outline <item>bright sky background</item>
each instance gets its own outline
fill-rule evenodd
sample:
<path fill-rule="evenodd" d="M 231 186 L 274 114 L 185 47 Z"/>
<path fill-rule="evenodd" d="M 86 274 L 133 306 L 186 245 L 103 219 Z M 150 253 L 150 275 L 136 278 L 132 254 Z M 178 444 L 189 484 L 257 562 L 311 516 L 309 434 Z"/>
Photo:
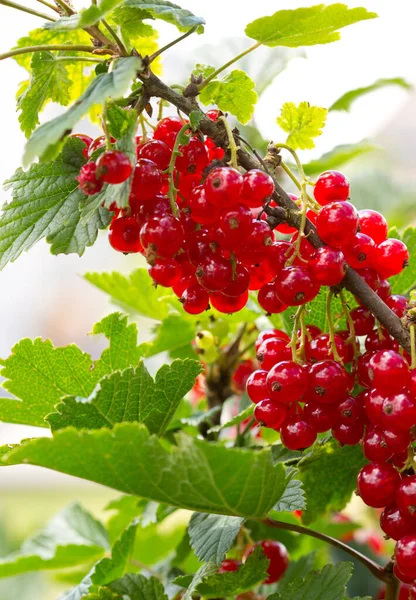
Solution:
<path fill-rule="evenodd" d="M 298 102 L 306 100 L 315 105 L 328 106 L 345 91 L 370 84 L 379 78 L 402 76 L 416 84 L 415 56 L 416 42 L 414 27 L 416 20 L 416 0 L 350 0 L 345 3 L 350 7 L 363 6 L 378 13 L 380 18 L 343 29 L 341 41 L 329 45 L 306 48 L 307 59 L 296 59 L 264 95 L 257 108 L 257 121 L 264 137 L 277 140 L 282 138 L 275 120 L 281 106 L 286 101 Z M 110 250 L 104 238 L 81 259 L 75 256 L 55 258 L 50 255 L 46 244 L 42 243 L 4 270 L 0 275 L 2 293 L 0 301 L 0 356 L 7 356 L 12 345 L 23 336 L 50 335 L 56 343 L 68 343 L 80 338 L 81 332 L 89 331 L 93 323 L 112 309 L 103 295 L 89 287 L 77 274 L 91 270 L 109 270 L 119 266 L 120 257 Z M 193 35 L 173 51 L 178 60 L 185 56 L 199 62 L 198 48 L 204 43 L 218 45 L 217 66 L 221 65 L 220 44 L 224 37 L 243 37 L 245 25 L 257 17 L 268 15 L 280 9 L 307 6 L 314 3 L 297 0 L 262 0 L 238 2 L 227 0 L 177 0 L 182 6 L 205 18 L 207 23 L 205 36 Z M 338 144 L 358 141 L 376 134 L 409 100 L 409 94 L 397 88 L 388 88 L 358 101 L 350 114 L 334 113 L 330 115 L 325 133 L 319 140 L 313 155 L 318 155 Z M 0 63 L 1 92 L 0 97 L 0 129 L 3 144 L 0 165 L 0 177 L 2 181 L 12 174 L 19 163 L 25 139 L 19 128 L 14 95 L 19 83 L 26 78 L 25 73 L 12 59 Z M 0 6 L 0 52 L 4 52 L 14 45 L 17 39 L 43 23 L 38 18 Z M 15 441 L 31 432 L 18 428 L 8 428 L 0 423 L 0 443 Z M 177 33 L 174 27 L 158 21 L 162 45 L 176 37 Z M 130 257 L 123 260 L 123 269 L 129 271 L 137 266 L 137 259 Z M 33 0 L 19 0 L 42 10 L 48 10 Z M 0 192 L 0 202 L 7 201 L 7 194 Z M 47 118 L 56 112 L 54 108 L 46 111 Z"/>

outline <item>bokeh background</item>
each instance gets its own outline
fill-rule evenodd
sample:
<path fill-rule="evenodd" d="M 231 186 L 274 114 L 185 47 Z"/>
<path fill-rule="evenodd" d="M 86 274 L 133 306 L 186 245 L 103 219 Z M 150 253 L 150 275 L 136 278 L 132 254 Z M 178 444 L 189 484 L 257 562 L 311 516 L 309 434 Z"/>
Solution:
<path fill-rule="evenodd" d="M 416 19 L 416 3 L 412 0 L 366 0 L 362 2 L 346 0 L 348 7 L 363 6 L 378 13 L 380 18 L 346 28 L 340 41 L 329 46 L 319 46 L 298 50 L 259 50 L 240 63 L 264 90 L 256 109 L 255 123 L 260 135 L 255 138 L 251 130 L 245 133 L 261 147 L 265 140 L 283 141 L 283 134 L 275 123 L 282 103 L 308 101 L 314 105 L 328 107 L 346 91 L 371 84 L 380 78 L 402 77 L 412 85 L 416 84 L 414 23 Z M 14 344 L 23 337 L 50 338 L 56 346 L 74 342 L 95 356 L 102 349 L 102 341 L 86 334 L 98 320 L 112 309 L 106 297 L 83 280 L 82 274 L 88 271 L 120 270 L 127 273 L 139 266 L 140 258 L 119 256 L 112 251 L 103 232 L 94 247 L 87 250 L 84 256 L 51 256 L 46 243 L 41 242 L 14 264 L 8 265 L 0 275 L 0 357 L 8 356 Z M 372 143 L 375 149 L 341 167 L 352 181 L 352 200 L 359 208 L 370 207 L 382 210 L 392 224 L 402 227 L 416 220 L 416 92 L 391 85 L 366 96 L 354 103 L 350 112 L 330 112 L 323 135 L 318 139 L 314 150 L 300 153 L 306 163 L 342 144 Z M 69 501 L 78 499 L 101 516 L 108 500 L 116 496 L 111 491 L 64 476 L 34 468 L 21 466 L 0 470 L 0 554 L 18 546 L 21 539 L 36 528 Z M 171 83 L 184 83 L 196 62 L 219 66 L 251 43 L 244 36 L 245 25 L 252 20 L 280 9 L 308 6 L 308 2 L 296 0 L 258 0 L 254 3 L 217 0 L 181 0 L 181 6 L 205 17 L 207 24 L 204 36 L 193 35 L 163 57 L 164 78 Z M 11 59 L 0 63 L 0 123 L 1 141 L 0 180 L 5 180 L 19 165 L 25 141 L 20 130 L 16 111 L 15 92 L 27 73 Z M 52 599 L 57 597 L 59 585 L 32 575 L 13 582 L 0 582 L 0 600 Z M 40 19 L 0 6 L 0 53 L 14 46 L 17 39 L 41 24 Z M 46 435 L 45 431 L 0 423 L 0 444 L 13 443 L 32 435 Z M 161 46 L 177 36 L 176 30 L 167 23 L 157 22 Z M 91 123 L 81 122 L 77 130 L 93 135 L 99 132 Z M 50 105 L 42 116 L 42 122 L 57 114 L 60 108 Z M 151 324 L 143 321 L 140 325 L 141 335 L 146 336 Z M 176 536 L 174 527 L 165 534 L 170 541 Z M 6 192 L 0 192 L 2 204 L 8 200 Z M 349 511 L 360 510 L 359 505 L 354 504 Z M 25 0 L 26 5 L 35 4 L 34 0 Z"/>

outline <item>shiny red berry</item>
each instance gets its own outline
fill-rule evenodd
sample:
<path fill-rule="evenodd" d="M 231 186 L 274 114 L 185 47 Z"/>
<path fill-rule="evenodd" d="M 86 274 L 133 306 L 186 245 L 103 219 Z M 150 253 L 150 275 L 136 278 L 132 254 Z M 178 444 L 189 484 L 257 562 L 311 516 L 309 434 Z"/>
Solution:
<path fill-rule="evenodd" d="M 328 204 L 322 208 L 318 214 L 316 225 L 317 231 L 322 240 L 331 247 L 337 248 L 341 248 L 347 244 L 356 234 L 358 227 L 358 213 L 354 206 L 348 202 L 341 202 L 339 201 Z"/>
<path fill-rule="evenodd" d="M 232 283 L 233 278 L 233 274 L 231 262 L 219 255 L 214 255 L 206 258 L 197 268 L 196 273 L 199 284 L 209 291 L 214 292 L 222 290 Z"/>
<path fill-rule="evenodd" d="M 175 116 L 170 116 L 164 118 L 159 121 L 154 131 L 153 135 L 154 139 L 163 141 L 171 148 L 173 148 L 177 135 L 180 130 L 184 124 L 180 118 Z"/>
<path fill-rule="evenodd" d="M 174 258 L 162 259 L 158 258 L 154 263 L 149 270 L 149 274 L 156 283 L 164 287 L 172 287 L 181 279 L 182 271 L 180 264 Z"/>
<path fill-rule="evenodd" d="M 322 433 L 332 429 L 338 419 L 338 415 L 335 406 L 331 404 L 322 404 L 312 401 L 311 403 L 307 402 L 304 407 L 304 417 L 306 421 L 310 423 L 317 433 Z"/>
<path fill-rule="evenodd" d="M 260 332 L 255 343 L 256 353 L 263 342 L 269 339 L 280 339 L 286 341 L 287 345 L 290 341 L 290 337 L 284 331 L 277 329 L 267 329 Z"/>
<path fill-rule="evenodd" d="M 187 313 L 195 315 L 200 314 L 207 310 L 209 307 L 209 296 L 206 290 L 199 285 L 194 285 L 187 288 L 180 299 L 184 309 Z"/>
<path fill-rule="evenodd" d="M 384 393 L 391 393 L 398 392 L 406 386 L 410 378 L 409 366 L 407 362 L 399 353 L 392 350 L 381 350 L 373 355 L 369 362 L 369 378 L 371 383 L 374 388 L 378 389 Z"/>
<path fill-rule="evenodd" d="M 163 180 L 162 173 L 153 161 L 141 158 L 137 161 L 134 173 L 132 185 L 132 194 L 140 201 L 148 200 L 160 193 L 163 185 Z"/>
<path fill-rule="evenodd" d="M 271 282 L 263 285 L 260 289 L 258 295 L 258 302 L 261 307 L 268 314 L 277 314 L 285 311 L 289 307 L 281 301 L 277 294 L 276 290 L 276 286 L 275 282 Z"/>
<path fill-rule="evenodd" d="M 290 306 L 297 306 L 311 301 L 318 293 L 320 288 L 319 284 L 314 282 L 306 269 L 302 267 L 287 267 L 282 270 L 276 283 L 276 290 L 281 301 Z"/>
<path fill-rule="evenodd" d="M 184 242 L 184 235 L 182 226 L 179 220 L 172 216 L 167 215 L 159 217 L 151 217 L 143 226 L 140 233 L 140 237 L 143 248 L 147 251 L 148 255 L 153 254 L 160 258 L 169 258 L 176 254 L 182 246 Z"/>
<path fill-rule="evenodd" d="M 252 215 L 250 209 L 240 203 L 222 210 L 217 222 L 216 233 L 216 238 L 222 247 L 227 249 L 232 250 L 243 242 L 248 234 L 252 232 Z M 270 230 L 266 232 L 270 236 Z"/>
<path fill-rule="evenodd" d="M 267 571 L 268 577 L 264 583 L 269 584 L 275 583 L 281 579 L 287 568 L 289 563 L 288 553 L 284 545 L 274 540 L 262 540 L 264 541 L 258 542 L 247 550 L 244 556 L 245 560 L 254 551 L 256 547 L 261 546 L 263 549 L 265 555 L 269 560 L 269 565 Z"/>
<path fill-rule="evenodd" d="M 416 424 L 416 405 L 409 393 L 405 390 L 390 395 L 383 400 L 381 415 L 381 422 L 384 428 L 389 429 L 395 432 L 403 432 L 407 431 Z"/>
<path fill-rule="evenodd" d="M 364 432 L 364 423 L 360 421 L 355 421 L 350 423 L 340 422 L 336 423 L 333 427 L 331 431 L 333 436 L 340 444 L 347 445 L 355 445 L 359 443 L 363 436 Z"/>
<path fill-rule="evenodd" d="M 344 255 L 341 251 L 326 246 L 317 249 L 314 255 L 308 262 L 308 270 L 315 282 L 317 282 L 322 285 L 330 286 L 339 284 L 343 279 L 345 275 L 347 266 Z"/>
<path fill-rule="evenodd" d="M 204 188 L 202 185 L 197 185 L 192 191 L 188 199 L 188 203 L 191 218 L 197 223 L 204 225 L 209 225 L 214 223 L 218 220 L 221 213 L 219 208 L 210 204 L 207 200 Z"/>
<path fill-rule="evenodd" d="M 169 165 L 171 157 L 172 152 L 168 145 L 161 140 L 155 139 L 146 142 L 139 147 L 137 153 L 137 157 L 147 159 L 152 161 L 156 164 L 159 169 L 163 171 L 167 169 Z"/>
<path fill-rule="evenodd" d="M 285 447 L 291 450 L 301 450 L 310 447 L 316 441 L 317 433 L 313 426 L 301 415 L 296 415 L 288 418 L 283 424 L 281 428 L 281 441 Z"/>
<path fill-rule="evenodd" d="M 308 377 L 308 400 L 325 403 L 340 402 L 346 395 L 349 386 L 348 375 L 345 369 L 338 363 L 332 360 L 326 360 L 315 363 L 309 368 Z"/>
<path fill-rule="evenodd" d="M 364 209 L 359 211 L 358 210 L 359 226 L 360 232 L 365 234 L 372 238 L 375 244 L 379 244 L 385 240 L 386 240 L 388 231 L 388 224 L 383 215 L 376 211 L 369 209 Z"/>
<path fill-rule="evenodd" d="M 256 356 L 261 368 L 268 371 L 276 364 L 282 361 L 291 359 L 291 350 L 288 344 L 288 340 L 276 338 L 271 338 L 263 341 L 257 350 Z"/>
<path fill-rule="evenodd" d="M 262 400 L 268 397 L 269 393 L 267 387 L 266 381 L 268 373 L 268 371 L 262 370 L 257 370 L 252 373 L 249 376 L 246 383 L 246 390 L 249 397 L 252 402 L 256 404 Z"/>
<path fill-rule="evenodd" d="M 248 269 L 241 264 L 237 264 L 233 272 L 232 281 L 222 292 L 227 296 L 240 296 L 245 293 L 248 289 L 250 279 L 250 275 Z"/>
<path fill-rule="evenodd" d="M 395 562 L 400 572 L 407 577 L 416 579 L 416 534 L 406 535 L 397 542 L 395 552 Z"/>
<path fill-rule="evenodd" d="M 341 173 L 334 170 L 323 172 L 320 176 L 319 176 L 314 187 L 314 196 L 318 203 L 322 205 L 322 206 L 334 201 L 340 201 L 347 200 L 349 196 L 350 190 L 348 179 Z"/>
<path fill-rule="evenodd" d="M 404 316 L 408 303 L 408 299 L 404 295 L 395 294 L 388 297 L 385 301 L 388 307 L 400 318 Z"/>
<path fill-rule="evenodd" d="M 140 241 L 140 225 L 134 217 L 127 217 L 114 218 L 109 229 L 108 236 L 110 245 L 117 251 L 125 253 L 134 253 L 141 252 L 143 248 Z"/>
<path fill-rule="evenodd" d="M 396 498 L 398 506 L 403 513 L 404 514 L 415 519 L 416 523 L 416 475 L 414 475 L 403 478 L 398 489 Z"/>
<path fill-rule="evenodd" d="M 408 534 L 412 534 L 416 532 L 416 520 L 403 513 L 394 503 L 383 510 L 380 519 L 380 524 L 381 528 L 386 535 L 396 541 Z"/>
<path fill-rule="evenodd" d="M 390 459 L 394 452 L 389 448 L 381 430 L 375 427 L 367 429 L 363 442 L 363 449 L 364 455 L 369 461 L 384 462 Z"/>
<path fill-rule="evenodd" d="M 176 158 L 175 166 L 178 171 L 182 173 L 199 173 L 203 171 L 208 164 L 209 160 L 207 150 L 204 144 L 197 137 L 193 137 L 189 140 L 188 144 L 179 146 L 180 155 Z"/>
<path fill-rule="evenodd" d="M 207 201 L 215 206 L 222 208 L 232 206 L 240 201 L 240 197 L 243 179 L 242 175 L 235 169 L 228 167 L 219 167 L 214 169 L 210 172 L 205 180 L 204 185 Z"/>
<path fill-rule="evenodd" d="M 224 314 L 232 314 L 238 312 L 244 308 L 247 303 L 248 299 L 248 293 L 247 291 L 237 296 L 228 296 L 221 292 L 215 293 L 210 293 L 210 302 L 213 308 Z"/>
<path fill-rule="evenodd" d="M 266 173 L 257 169 L 252 169 L 244 174 L 241 193 L 241 202 L 251 208 L 259 208 L 271 197 L 274 191 L 274 183 L 272 178 Z"/>
<path fill-rule="evenodd" d="M 387 278 L 399 274 L 409 263 L 409 253 L 407 247 L 402 241 L 393 238 L 389 238 L 376 247 L 375 262 L 375 267 L 377 271 L 382 277 Z"/>
<path fill-rule="evenodd" d="M 109 150 L 100 155 L 100 156 L 97 160 L 97 174 L 98 178 L 107 183 L 112 184 L 119 184 L 127 180 L 130 176 L 132 172 L 132 167 L 128 156 L 123 152 L 115 150 Z"/>
<path fill-rule="evenodd" d="M 285 405 L 276 403 L 269 398 L 264 398 L 257 403 L 254 410 L 254 416 L 257 422 L 263 426 L 277 430 L 279 430 L 281 426 L 286 419 L 289 411 Z"/>
<path fill-rule="evenodd" d="M 294 361 L 287 360 L 278 363 L 271 368 L 267 378 L 267 385 L 269 392 L 270 398 L 274 401 L 281 403 L 289 403 L 299 401 L 305 393 L 307 388 L 307 374 L 305 368 Z"/>
<path fill-rule="evenodd" d="M 371 312 L 366 309 L 361 307 L 358 307 L 349 312 L 352 319 L 354 326 L 355 334 L 359 336 L 367 335 L 373 330 L 375 323 L 375 319 Z"/>
<path fill-rule="evenodd" d="M 77 179 L 79 183 L 78 187 L 84 194 L 89 195 L 94 195 L 100 192 L 103 186 L 103 182 L 98 178 L 97 171 L 97 166 L 95 162 L 89 162 L 82 166 L 79 174 Z"/>
<path fill-rule="evenodd" d="M 234 559 L 226 559 L 224 560 L 223 560 L 218 571 L 218 574 L 220 574 L 228 572 L 237 572 L 242 562 Z"/>
<path fill-rule="evenodd" d="M 280 240 L 272 243 L 266 250 L 265 259 L 269 272 L 274 276 L 279 275 L 281 271 L 285 268 L 287 261 L 290 258 L 292 246 L 290 242 Z"/>
<path fill-rule="evenodd" d="M 343 248 L 343 253 L 349 265 L 355 269 L 361 269 L 367 267 L 373 267 L 377 251 L 373 240 L 368 236 L 358 232 L 354 237 L 349 240 L 347 244 Z M 380 272 L 377 267 L 377 272 Z"/>
<path fill-rule="evenodd" d="M 400 482 L 400 475 L 392 465 L 384 462 L 373 462 L 364 466 L 361 470 L 357 478 L 358 492 L 365 504 L 374 508 L 383 508 L 390 504 L 394 501 Z"/>

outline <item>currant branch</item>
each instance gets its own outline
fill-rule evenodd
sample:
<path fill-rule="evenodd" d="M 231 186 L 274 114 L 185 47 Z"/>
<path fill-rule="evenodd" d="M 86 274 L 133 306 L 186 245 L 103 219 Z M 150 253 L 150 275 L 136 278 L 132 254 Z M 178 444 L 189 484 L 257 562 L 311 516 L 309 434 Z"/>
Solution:
<path fill-rule="evenodd" d="M 408 329 L 403 326 L 400 320 L 383 301 L 352 268 L 348 267 L 345 277 L 336 292 L 344 287 L 360 300 L 363 305 L 367 307 L 378 320 L 400 344 L 404 349 L 410 352 L 410 335 Z M 195 96 L 185 97 L 168 86 L 149 70 L 145 75 L 140 75 L 145 91 L 148 95 L 166 100 L 172 104 L 188 116 L 192 111 L 200 109 Z M 269 217 L 275 218 L 281 223 L 284 209 L 284 220 L 290 225 L 299 230 L 302 225 L 302 216 L 299 208 L 281 186 L 274 173 L 267 169 L 273 179 L 275 187 L 273 199 L 278 205 L 277 209 L 266 205 L 263 210 Z M 217 123 L 204 116 L 199 125 L 199 129 L 206 135 L 212 138 L 217 146 L 227 149 L 229 141 L 222 121 Z M 265 170 L 263 162 L 248 153 L 244 148 L 240 147 L 237 154 L 239 163 L 245 170 L 258 169 Z M 325 245 L 319 237 L 313 224 L 306 217 L 304 225 L 304 232 L 311 244 L 317 249 Z"/>

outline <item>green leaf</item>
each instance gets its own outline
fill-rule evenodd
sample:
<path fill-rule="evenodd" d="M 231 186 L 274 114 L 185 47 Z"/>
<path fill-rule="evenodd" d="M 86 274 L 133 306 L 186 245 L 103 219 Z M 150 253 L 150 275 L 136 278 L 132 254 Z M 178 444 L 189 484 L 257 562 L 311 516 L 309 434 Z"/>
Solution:
<path fill-rule="evenodd" d="M 229 112 L 235 116 L 242 124 L 246 124 L 252 117 L 254 111 L 254 107 L 258 99 L 257 93 L 255 91 L 255 85 L 251 78 L 242 70 L 234 70 L 221 79 L 215 79 L 206 85 L 202 90 L 199 98 L 204 105 L 215 104 L 218 108 L 224 112 Z"/>
<path fill-rule="evenodd" d="M 227 422 L 223 424 L 212 427 L 208 432 L 217 432 L 223 429 L 237 425 L 241 423 L 247 419 L 253 416 L 254 409 L 254 405 L 250 404 L 249 406 Z"/>
<path fill-rule="evenodd" d="M 307 508 L 303 515 L 303 520 L 307 524 L 312 522 L 330 510 L 341 511 L 349 501 L 356 486 L 356 476 L 366 462 L 360 446 L 347 446 L 340 447 L 337 441 L 332 439 L 317 442 L 306 456 L 298 463 L 299 477 L 303 483 L 307 501 Z"/>
<path fill-rule="evenodd" d="M 93 211 L 92 216 L 88 223 L 81 223 L 79 207 L 85 196 L 78 188 L 78 183 L 75 179 L 85 161 L 83 154 L 84 145 L 79 139 L 70 139 L 65 146 L 61 155 L 54 162 L 34 164 L 26 173 L 20 168 L 5 184 L 5 189 L 12 189 L 13 199 L 3 206 L 0 222 L 0 270 L 9 262 L 13 262 L 25 251 L 29 250 L 35 243 L 44 238 L 51 246 L 52 254 L 77 252 L 81 256 L 87 247 L 92 245 L 97 238 L 98 230 L 107 227 L 110 221 L 110 213 L 101 207 Z"/>
<path fill-rule="evenodd" d="M 196 376 L 201 372 L 201 365 L 198 361 L 187 360 L 183 361 L 177 360 L 170 365 L 164 365 L 153 380 L 143 362 L 136 368 L 130 368 L 122 372 L 116 372 L 101 380 L 98 387 L 88 399 L 71 396 L 64 398 L 56 408 L 57 412 L 50 414 L 47 418 L 52 430 L 56 430 L 71 426 L 81 429 L 98 429 L 104 427 L 112 428 L 116 423 L 129 421 L 144 423 L 152 434 L 163 435 L 182 398 L 194 386 Z"/>
<path fill-rule="evenodd" d="M 112 14 L 112 19 L 116 25 L 120 27 L 124 37 L 127 37 L 132 46 L 136 46 L 136 41 L 142 38 L 155 36 L 157 33 L 151 25 L 142 21 L 146 16 L 146 12 L 132 7 L 127 7 L 123 5 L 115 9 L 115 10 Z"/>
<path fill-rule="evenodd" d="M 109 546 L 106 532 L 101 523 L 96 520 L 84 509 L 78 504 L 72 504 L 59 513 L 40 531 L 32 537 L 25 541 L 20 551 L 0 559 L 0 577 L 7 577 L 31 571 L 69 567 L 84 563 L 103 555 Z"/>
<path fill-rule="evenodd" d="M 70 16 L 65 16 L 53 22 L 46 23 L 44 27 L 48 30 L 60 30 L 64 31 L 76 29 L 82 29 L 96 24 L 110 12 L 123 2 L 123 0 L 102 0 L 96 4 L 93 4 L 89 7 L 80 11 L 80 12 Z"/>
<path fill-rule="evenodd" d="M 176 578 L 174 583 L 188 588 L 186 592 L 183 596 L 183 600 L 191 600 L 195 591 L 200 583 L 202 583 L 204 579 L 216 573 L 218 569 L 214 563 L 207 563 L 202 565 L 193 577 L 182 577 Z M 183 580 L 183 585 L 179 582 Z"/>
<path fill-rule="evenodd" d="M 148 432 L 144 426 L 136 423 L 117 424 L 112 430 L 77 431 L 73 428 L 58 431 L 53 438 L 42 438 L 24 442 L 3 458 L 4 464 L 34 464 L 96 482 L 126 493 L 196 511 L 242 516 L 259 517 L 266 515 L 281 495 L 285 486 L 284 469 L 282 465 L 273 465 L 270 451 L 266 449 L 257 451 L 235 448 L 230 449 L 214 443 L 209 443 L 181 434 L 177 435 L 177 445 L 169 448 Z"/>
<path fill-rule="evenodd" d="M 296 47 L 330 43 L 340 39 L 339 29 L 357 22 L 377 17 L 377 13 L 369 12 L 364 8 L 356 8 L 350 9 L 344 4 L 337 3 L 327 6 L 321 4 L 306 8 L 300 8 L 292 10 L 284 10 L 278 11 L 271 16 L 260 18 L 248 24 L 245 30 L 246 35 L 267 46 L 272 47 L 279 46 Z"/>
<path fill-rule="evenodd" d="M 169 305 L 167 300 L 177 298 L 168 289 L 161 287 L 154 287 L 146 269 L 141 268 L 134 271 L 127 277 L 117 272 L 109 273 L 88 273 L 84 275 L 85 279 L 103 291 L 109 294 L 114 303 L 121 305 L 125 310 L 129 310 L 147 317 L 160 321 L 167 317 L 169 310 Z"/>
<path fill-rule="evenodd" d="M 172 315 L 167 316 L 154 331 L 156 335 L 152 340 L 144 343 L 140 346 L 141 356 L 148 357 L 167 351 L 172 352 L 185 348 L 188 348 L 195 337 L 195 324 L 189 320 L 180 315 Z"/>
<path fill-rule="evenodd" d="M 373 84 L 352 90 L 344 94 L 340 97 L 330 106 L 329 111 L 349 111 L 352 105 L 357 99 L 374 91 L 390 86 L 399 86 L 409 91 L 413 89 L 413 86 L 403 78 L 399 77 L 395 78 L 377 79 Z"/>
<path fill-rule="evenodd" d="M 322 134 L 322 130 L 325 124 L 327 113 L 327 109 L 310 105 L 308 102 L 302 102 L 297 106 L 292 102 L 288 102 L 283 105 L 280 116 L 276 120 L 278 125 L 288 134 L 287 143 L 294 149 L 311 149 L 315 147 L 313 139 Z"/>
<path fill-rule="evenodd" d="M 399 274 L 393 277 L 389 278 L 389 282 L 392 288 L 392 294 L 401 294 L 406 295 L 410 293 L 410 291 L 416 287 L 416 227 L 409 227 L 400 235 L 396 230 L 391 230 L 389 233 L 389 237 L 394 237 L 404 242 L 408 248 L 410 257 L 410 264 Z"/>
<path fill-rule="evenodd" d="M 93 333 L 105 335 L 109 341 L 109 348 L 104 350 L 100 359 L 94 362 L 89 354 L 84 353 L 75 345 L 55 348 L 49 340 L 43 341 L 39 338 L 34 340 L 22 339 L 13 349 L 10 357 L 0 362 L 3 367 L 1 373 L 6 380 L 2 386 L 16 397 L 14 398 L 0 397 L 0 420 L 5 422 L 27 424 L 46 428 L 45 416 L 52 412 L 61 398 L 66 395 L 88 397 L 93 391 L 99 380 L 105 375 L 117 369 L 123 369 L 138 362 L 139 356 L 137 348 L 137 329 L 135 324 L 128 325 L 127 318 L 115 312 L 94 326 Z"/>
<path fill-rule="evenodd" d="M 303 600 L 306 598 L 309 600 L 344 600 L 346 593 L 346 586 L 352 574 L 352 563 L 342 562 L 335 565 L 327 565 L 319 572 L 313 571 L 309 572 L 303 579 L 299 578 L 295 580 L 281 593 L 272 594 L 267 600 Z"/>
<path fill-rule="evenodd" d="M 117 580 L 109 584 L 108 588 L 112 591 L 118 594 L 123 598 L 128 598 L 128 600 L 168 600 L 161 582 L 154 577 L 147 578 L 140 574 L 127 574 L 122 578 Z"/>
<path fill-rule="evenodd" d="M 28 165 L 37 157 L 42 157 L 48 149 L 59 141 L 72 130 L 76 124 L 89 110 L 93 105 L 102 104 L 107 98 L 119 98 L 127 91 L 136 73 L 143 68 L 142 61 L 137 57 L 120 58 L 111 72 L 97 75 L 80 98 L 63 114 L 37 128 L 27 143 L 23 159 L 24 165 Z"/>
<path fill-rule="evenodd" d="M 303 164 L 305 174 L 310 176 L 321 173 L 325 171 L 340 168 L 349 162 L 365 154 L 379 150 L 381 150 L 379 146 L 364 141 L 356 144 L 349 144 L 337 146 L 317 159 L 313 160 L 308 163 Z"/>
<path fill-rule="evenodd" d="M 203 577 L 201 583 L 195 586 L 196 590 L 205 598 L 233 597 L 250 590 L 257 584 L 263 581 L 267 578 L 267 569 L 269 562 L 261 548 L 257 548 L 239 568 L 237 572 L 231 572 L 211 574 Z M 180 583 L 181 578 L 177 578 L 174 583 Z"/>
<path fill-rule="evenodd" d="M 95 564 L 91 570 L 78 585 L 63 596 L 60 600 L 79 600 L 85 596 L 90 590 L 93 585 L 105 585 L 123 576 L 129 564 L 134 549 L 134 545 L 137 528 L 137 525 L 134 521 L 121 535 L 112 548 L 111 558 L 105 557 Z"/>
<path fill-rule="evenodd" d="M 69 89 L 71 83 L 64 63 L 60 62 L 55 55 L 50 52 L 37 52 L 32 56 L 31 67 L 32 73 L 29 86 L 18 98 L 18 108 L 21 112 L 19 116 L 19 121 L 23 132 L 28 137 L 39 123 L 38 115 L 42 111 L 49 100 L 53 101 L 65 106 L 70 102 Z"/>
<path fill-rule="evenodd" d="M 196 77 L 201 76 L 205 79 L 217 70 L 213 66 L 199 63 L 197 63 L 194 68 L 192 72 L 192 74 Z"/>
<path fill-rule="evenodd" d="M 202 17 L 196 17 L 193 13 L 186 9 L 182 9 L 177 5 L 166 0 L 126 0 L 123 4 L 123 8 L 133 8 L 141 11 L 142 18 L 147 18 L 160 19 L 176 26 L 179 30 L 184 32 L 195 26 L 198 26 L 197 33 L 203 33 L 205 21 Z"/>
<path fill-rule="evenodd" d="M 188 528 L 190 543 L 195 555 L 203 562 L 212 562 L 219 566 L 233 544 L 237 536 L 244 521 L 244 518 L 224 515 L 219 515 L 198 513 L 194 513 L 191 518 Z"/>
<path fill-rule="evenodd" d="M 287 485 L 281 497 L 273 508 L 278 512 L 292 512 L 296 510 L 305 510 L 307 505 L 307 501 L 306 499 L 302 481 L 296 478 L 298 471 L 294 468 L 293 471 L 289 472 Z"/>

